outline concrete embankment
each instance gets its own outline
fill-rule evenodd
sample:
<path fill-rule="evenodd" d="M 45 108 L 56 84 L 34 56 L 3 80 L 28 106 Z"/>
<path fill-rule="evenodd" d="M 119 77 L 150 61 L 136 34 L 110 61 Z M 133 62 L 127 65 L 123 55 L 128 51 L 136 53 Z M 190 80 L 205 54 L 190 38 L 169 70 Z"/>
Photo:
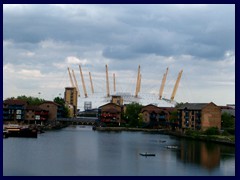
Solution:
<path fill-rule="evenodd" d="M 96 130 L 101 131 L 136 131 L 151 132 L 163 132 L 166 130 L 160 129 L 149 129 L 139 128 L 135 128 L 119 127 L 96 127 Z"/>
<path fill-rule="evenodd" d="M 220 137 L 218 136 L 201 135 L 197 136 L 192 136 L 186 135 L 182 133 L 176 132 L 171 131 L 162 129 L 152 129 L 136 128 L 118 127 L 96 127 L 96 130 L 101 131 L 138 131 L 149 132 L 153 132 L 163 134 L 170 135 L 182 138 L 186 138 L 188 139 L 204 141 L 209 142 L 221 143 L 222 144 L 231 145 L 235 146 L 235 141 L 233 141 L 229 138 L 225 136 Z"/>

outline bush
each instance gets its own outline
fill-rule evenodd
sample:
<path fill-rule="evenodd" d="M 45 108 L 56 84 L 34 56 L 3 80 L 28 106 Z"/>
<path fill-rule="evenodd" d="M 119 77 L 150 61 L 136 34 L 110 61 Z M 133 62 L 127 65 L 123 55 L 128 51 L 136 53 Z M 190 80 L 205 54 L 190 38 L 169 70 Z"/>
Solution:
<path fill-rule="evenodd" d="M 218 128 L 216 127 L 211 127 L 207 129 L 204 133 L 204 134 L 209 135 L 219 135 L 220 133 Z"/>
<path fill-rule="evenodd" d="M 199 131 L 187 129 L 185 133 L 185 135 L 195 137 L 200 135 L 201 133 Z"/>
<path fill-rule="evenodd" d="M 233 135 L 235 135 L 235 128 L 228 128 L 223 131 L 225 131 L 230 134 Z"/>
<path fill-rule="evenodd" d="M 225 136 L 229 136 L 229 134 L 225 129 L 221 135 Z"/>

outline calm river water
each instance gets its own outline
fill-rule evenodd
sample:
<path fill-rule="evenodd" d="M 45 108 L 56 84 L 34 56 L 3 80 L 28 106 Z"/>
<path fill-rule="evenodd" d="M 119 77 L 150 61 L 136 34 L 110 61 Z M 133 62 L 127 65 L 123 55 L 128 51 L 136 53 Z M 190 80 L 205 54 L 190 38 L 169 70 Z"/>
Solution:
<path fill-rule="evenodd" d="M 41 134 L 36 139 L 32 138 L 8 138 L 3 140 L 3 175 L 6 176 L 112 176 L 178 176 L 230 176 L 235 175 L 235 147 L 222 145 L 211 143 L 197 142 L 165 135 L 141 132 L 106 132 L 92 131 L 90 126 L 72 126 L 56 131 L 52 131 Z M 144 152 L 155 153 L 157 156 L 149 157 L 140 156 L 139 153 L 146 153 Z M 167 149 L 167 145 L 179 146 L 179 150 Z"/>

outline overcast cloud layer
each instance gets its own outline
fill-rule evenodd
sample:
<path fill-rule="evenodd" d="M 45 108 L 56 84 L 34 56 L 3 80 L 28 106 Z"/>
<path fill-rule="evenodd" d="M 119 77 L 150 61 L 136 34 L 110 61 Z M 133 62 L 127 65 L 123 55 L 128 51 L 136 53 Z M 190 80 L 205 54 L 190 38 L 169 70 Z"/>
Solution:
<path fill-rule="evenodd" d="M 96 91 L 105 92 L 105 63 L 109 66 L 110 83 L 112 84 L 112 74 L 116 73 L 117 91 L 134 93 L 137 76 L 137 67 L 141 64 L 142 82 L 141 92 L 148 93 L 158 93 L 163 75 L 168 66 L 169 72 L 163 97 L 170 98 L 173 87 L 179 72 L 183 68 L 183 73 L 179 88 L 176 95 L 175 100 L 179 102 L 213 102 L 219 105 L 224 105 L 228 103 L 235 103 L 235 5 L 229 5 L 9 5 L 3 4 L 3 94 L 4 98 L 21 95 L 39 96 L 40 91 L 41 97 L 50 100 L 59 95 L 63 96 L 64 88 L 70 84 L 67 67 L 74 69 L 81 92 L 82 90 L 78 66 L 81 63 L 89 93 L 90 91 L 88 72 L 91 72 Z"/>

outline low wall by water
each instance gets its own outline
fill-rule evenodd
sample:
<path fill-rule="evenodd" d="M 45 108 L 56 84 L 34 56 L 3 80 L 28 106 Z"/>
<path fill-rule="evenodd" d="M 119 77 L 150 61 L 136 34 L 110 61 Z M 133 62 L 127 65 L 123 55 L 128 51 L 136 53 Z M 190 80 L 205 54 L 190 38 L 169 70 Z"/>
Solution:
<path fill-rule="evenodd" d="M 233 141 L 230 139 L 226 137 L 225 138 L 221 138 L 214 136 L 202 135 L 196 136 L 192 136 L 186 135 L 182 133 L 170 131 L 171 130 L 159 129 L 152 129 L 136 128 L 118 127 L 96 127 L 95 130 L 102 131 L 137 131 L 150 132 L 154 132 L 163 134 L 176 136 L 178 137 L 191 139 L 196 140 L 206 141 L 213 142 L 221 143 L 229 145 L 235 145 L 235 141 Z"/>

